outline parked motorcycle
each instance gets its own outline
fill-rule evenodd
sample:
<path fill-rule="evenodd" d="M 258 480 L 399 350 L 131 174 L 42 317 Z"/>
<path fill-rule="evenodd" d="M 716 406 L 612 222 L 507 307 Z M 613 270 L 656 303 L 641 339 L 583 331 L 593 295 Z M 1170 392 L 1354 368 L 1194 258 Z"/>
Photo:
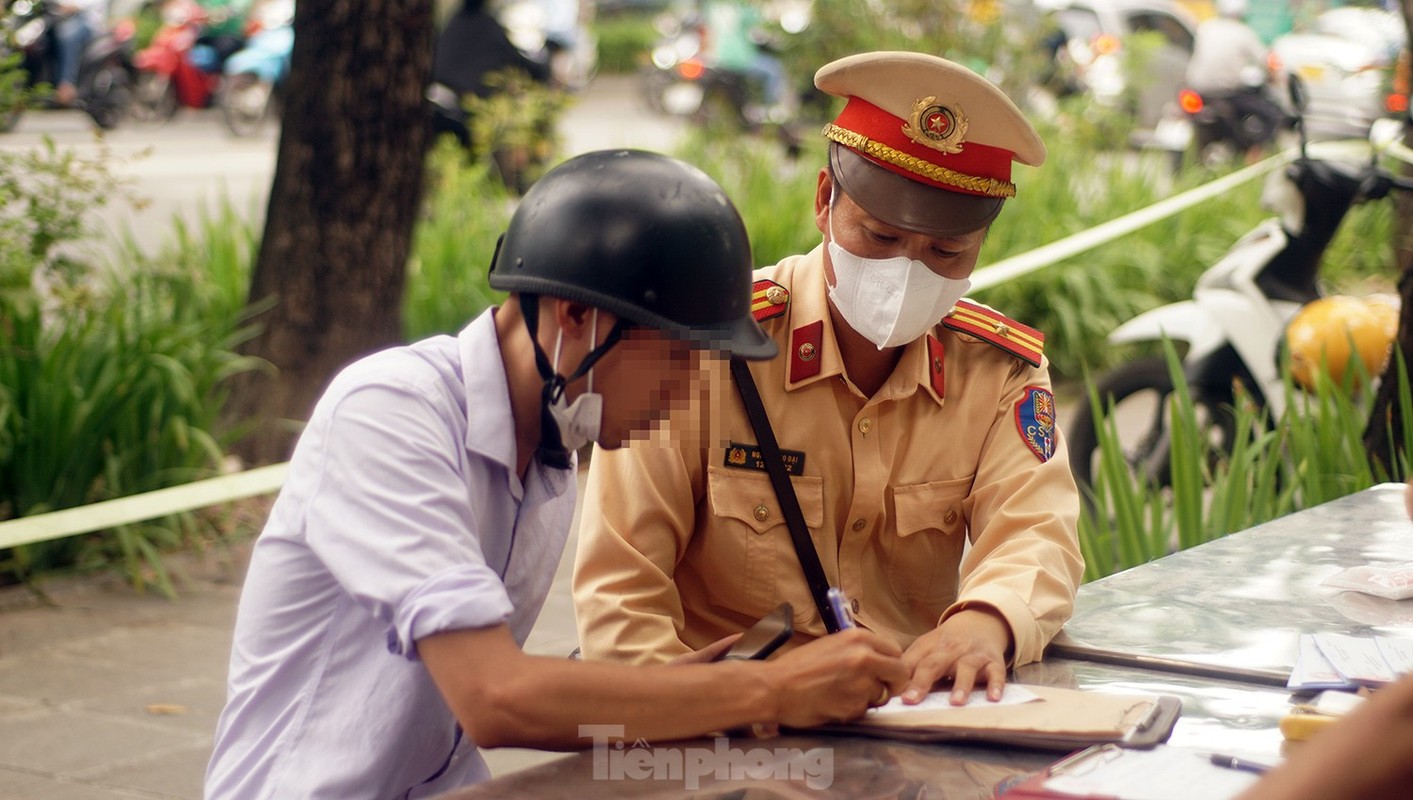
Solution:
<path fill-rule="evenodd" d="M 1268 148 L 1274 143 L 1285 114 L 1265 92 L 1264 87 L 1253 87 L 1233 92 L 1202 94 L 1191 89 L 1184 89 L 1179 92 L 1178 106 L 1191 122 L 1195 153 L 1200 163 L 1210 166 L 1241 161 L 1252 148 Z"/>
<path fill-rule="evenodd" d="M 237 136 L 249 136 L 257 132 L 270 117 L 278 114 L 281 92 L 288 72 L 294 40 L 294 0 L 269 0 L 256 10 L 245 47 L 228 58 L 223 69 L 225 76 L 220 91 L 220 101 L 226 125 Z"/>
<path fill-rule="evenodd" d="M 95 35 L 85 48 L 80 60 L 76 105 L 91 117 L 98 128 L 111 129 L 120 123 L 131 103 L 134 72 L 131 56 L 133 27 L 129 21 Z M 0 57 L 20 52 L 27 86 L 55 83 L 55 28 L 59 20 L 58 5 L 47 0 L 14 0 L 7 10 L 0 32 Z M 0 110 L 0 133 L 13 129 L 21 117 L 21 109 Z"/>
<path fill-rule="evenodd" d="M 1322 298 L 1317 280 L 1322 257 L 1345 216 L 1355 204 L 1385 197 L 1393 190 L 1413 190 L 1413 180 L 1398 177 L 1378 166 L 1374 158 L 1346 161 L 1335 154 L 1336 143 L 1324 143 L 1323 156 L 1310 154 L 1299 118 L 1300 155 L 1268 178 L 1261 203 L 1277 213 L 1243 236 L 1199 278 L 1191 299 L 1152 309 L 1119 326 L 1107 339 L 1112 344 L 1154 343 L 1166 338 L 1183 349 L 1181 368 L 1200 423 L 1214 447 L 1228 451 L 1236 435 L 1234 407 L 1237 385 L 1275 421 L 1284 413 L 1286 400 L 1281 370 L 1286 327 L 1302 308 Z M 1122 365 L 1098 377 L 1094 388 L 1101 403 L 1118 409 L 1121 446 L 1129 466 L 1156 486 L 1170 485 L 1169 398 L 1175 388 L 1163 356 L 1146 356 Z M 1088 395 L 1080 403 L 1069 431 L 1071 468 L 1083 489 L 1092 484 L 1099 464 L 1099 435 Z M 1305 107 L 1301 91 L 1292 85 L 1292 99 L 1297 112 Z"/>
<path fill-rule="evenodd" d="M 167 0 L 162 9 L 162 24 L 149 46 L 138 52 L 134 60 L 138 73 L 133 101 L 132 116 L 135 122 L 146 124 L 160 124 L 170 120 L 180 107 L 207 108 L 214 101 L 221 78 L 220 58 L 214 46 L 198 42 L 204 27 L 212 20 L 206 10 L 193 0 Z"/>

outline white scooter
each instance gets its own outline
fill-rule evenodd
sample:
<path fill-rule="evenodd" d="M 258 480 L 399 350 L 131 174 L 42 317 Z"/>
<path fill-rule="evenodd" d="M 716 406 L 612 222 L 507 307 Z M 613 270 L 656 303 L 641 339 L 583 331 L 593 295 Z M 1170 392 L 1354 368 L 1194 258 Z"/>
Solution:
<path fill-rule="evenodd" d="M 1359 147 L 1351 154 L 1348 142 L 1308 144 L 1299 124 L 1300 153 L 1290 164 L 1271 173 L 1264 188 L 1261 205 L 1277 213 L 1248 232 L 1199 278 L 1191 299 L 1153 309 L 1125 322 L 1107 338 L 1115 345 L 1170 340 L 1180 348 L 1184 376 L 1199 419 L 1214 446 L 1228 450 L 1235 434 L 1234 401 L 1238 382 L 1252 399 L 1269 410 L 1272 419 L 1280 419 L 1286 403 L 1280 368 L 1280 351 L 1285 328 L 1302 306 L 1322 296 L 1317 280 L 1323 254 L 1350 208 L 1357 203 L 1386 196 L 1391 189 L 1413 190 L 1413 182 L 1398 178 L 1375 164 L 1377 148 Z M 1174 388 L 1165 359 L 1159 354 L 1128 362 L 1100 376 L 1094 385 L 1101 403 L 1119 408 L 1121 444 L 1130 467 L 1158 487 L 1170 484 L 1168 399 Z M 1086 393 L 1067 432 L 1072 470 L 1082 489 L 1092 485 L 1099 462 L 1099 444 L 1092 406 Z M 1370 140 L 1390 140 L 1389 129 L 1379 125 Z M 1299 110 L 1305 105 L 1298 87 L 1292 87 L 1292 101 Z"/>

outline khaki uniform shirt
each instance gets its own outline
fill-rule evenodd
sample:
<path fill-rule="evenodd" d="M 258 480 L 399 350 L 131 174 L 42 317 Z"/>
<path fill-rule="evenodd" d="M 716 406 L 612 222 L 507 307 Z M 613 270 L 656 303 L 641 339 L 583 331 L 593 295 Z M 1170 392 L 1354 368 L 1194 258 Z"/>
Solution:
<path fill-rule="evenodd" d="M 756 273 L 789 291 L 787 300 L 761 323 L 782 348 L 779 358 L 750 364 L 826 576 L 851 598 L 858 624 L 906 645 L 970 602 L 990 605 L 1007 619 L 1014 638 L 1013 664 L 1035 661 L 1071 612 L 1083 565 L 1075 533 L 1079 497 L 1054 425 L 1048 373 L 991 344 L 938 324 L 931 334 L 907 345 L 895 370 L 873 397 L 865 397 L 847 379 L 832 329 L 821 247 Z M 642 663 L 661 662 L 746 628 L 783 601 L 792 602 L 797 643 L 827 633 L 807 586 L 736 387 L 725 380 L 711 383 L 712 400 L 674 415 L 653 440 L 593 454 L 580 528 L 573 587 L 581 642 L 586 658 Z"/>

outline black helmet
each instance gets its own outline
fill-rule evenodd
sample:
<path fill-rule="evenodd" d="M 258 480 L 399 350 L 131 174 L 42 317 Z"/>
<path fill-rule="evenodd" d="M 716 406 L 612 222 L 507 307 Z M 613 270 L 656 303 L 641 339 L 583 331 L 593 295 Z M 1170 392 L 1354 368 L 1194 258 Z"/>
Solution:
<path fill-rule="evenodd" d="M 497 250 L 488 281 L 497 290 L 575 300 L 607 310 L 632 323 L 657 328 L 669 334 L 752 360 L 774 357 L 778 348 L 751 317 L 752 263 L 747 235 L 741 218 L 722 189 L 702 171 L 676 159 L 645 151 L 615 150 L 588 153 L 566 161 L 540 178 L 522 199 Z"/>

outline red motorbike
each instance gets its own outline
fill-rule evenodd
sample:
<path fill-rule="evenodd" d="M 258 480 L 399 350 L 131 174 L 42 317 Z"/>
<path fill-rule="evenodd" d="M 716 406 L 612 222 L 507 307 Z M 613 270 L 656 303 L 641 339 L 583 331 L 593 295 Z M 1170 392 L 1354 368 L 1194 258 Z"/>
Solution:
<path fill-rule="evenodd" d="M 214 102 L 221 77 L 221 69 L 216 50 L 208 44 L 197 43 L 210 18 L 206 10 L 193 0 L 167 0 L 162 11 L 162 24 L 149 46 L 139 51 L 133 59 L 138 73 L 130 116 L 137 123 L 160 124 L 172 118 L 180 107 L 207 108 Z"/>

